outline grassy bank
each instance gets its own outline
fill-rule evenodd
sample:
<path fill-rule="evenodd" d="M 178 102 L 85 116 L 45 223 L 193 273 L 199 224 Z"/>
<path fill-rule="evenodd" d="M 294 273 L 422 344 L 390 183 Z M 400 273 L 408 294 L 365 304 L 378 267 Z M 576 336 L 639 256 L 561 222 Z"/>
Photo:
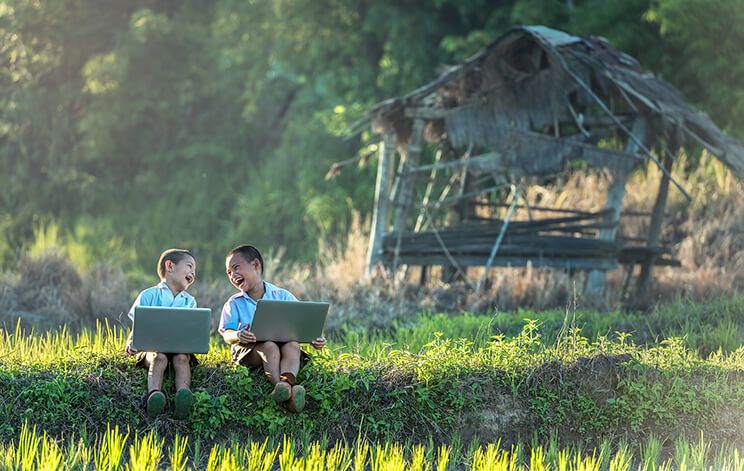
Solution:
<path fill-rule="evenodd" d="M 334 440 L 364 434 L 374 440 L 388 440 L 400 436 L 447 441 L 454 435 L 509 444 L 558 432 L 565 442 L 597 443 L 605 436 L 623 437 L 631 443 L 654 432 L 664 443 L 701 430 L 715 443 L 744 440 L 744 346 L 728 354 L 718 352 L 705 358 L 674 337 L 653 346 L 637 346 L 624 335 L 589 339 L 568 328 L 552 342 L 545 342 L 535 321 L 529 321 L 516 337 L 500 335 L 479 344 L 434 333 L 418 351 L 394 348 L 379 339 L 358 345 L 334 345 L 315 356 L 299 377 L 309 390 L 310 401 L 305 412 L 291 416 L 267 399 L 268 384 L 258 373 L 230 365 L 227 348 L 216 341 L 194 373 L 196 403 L 189 420 L 179 422 L 166 415 L 154 420 L 147 418 L 141 407 L 146 375 L 121 353 L 125 332 L 103 328 L 73 336 L 63 331 L 37 336 L 5 333 L 0 344 L 0 433 L 6 442 L 15 438 L 26 421 L 55 437 L 84 433 L 92 437 L 104 433 L 108 423 L 144 432 L 151 431 L 171 440 L 176 432 L 218 442 L 232 436 L 247 437 L 301 434 L 310 438 Z"/>

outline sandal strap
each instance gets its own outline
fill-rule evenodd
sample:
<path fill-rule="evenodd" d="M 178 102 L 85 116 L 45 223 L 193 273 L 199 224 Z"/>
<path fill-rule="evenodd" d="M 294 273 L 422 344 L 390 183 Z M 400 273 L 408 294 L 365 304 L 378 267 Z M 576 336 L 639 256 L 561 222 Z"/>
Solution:
<path fill-rule="evenodd" d="M 284 372 L 279 375 L 279 380 L 287 383 L 291 386 L 295 386 L 296 378 L 294 374 L 290 372 Z"/>

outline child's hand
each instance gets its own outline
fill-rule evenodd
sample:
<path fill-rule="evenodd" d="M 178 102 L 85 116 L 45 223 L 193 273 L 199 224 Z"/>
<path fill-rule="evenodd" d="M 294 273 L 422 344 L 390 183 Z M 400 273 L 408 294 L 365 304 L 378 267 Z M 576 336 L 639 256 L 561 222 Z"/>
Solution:
<path fill-rule="evenodd" d="M 247 330 L 242 330 L 238 331 L 238 340 L 240 344 L 251 344 L 256 342 L 256 338 L 254 334 L 251 332 Z"/>
<path fill-rule="evenodd" d="M 323 337 L 319 337 L 312 341 L 311 344 L 314 348 L 318 350 L 322 349 L 325 345 L 327 340 Z"/>
<path fill-rule="evenodd" d="M 135 349 L 131 343 L 127 343 L 125 349 L 125 353 L 130 356 L 134 355 L 138 353 L 138 350 Z"/>

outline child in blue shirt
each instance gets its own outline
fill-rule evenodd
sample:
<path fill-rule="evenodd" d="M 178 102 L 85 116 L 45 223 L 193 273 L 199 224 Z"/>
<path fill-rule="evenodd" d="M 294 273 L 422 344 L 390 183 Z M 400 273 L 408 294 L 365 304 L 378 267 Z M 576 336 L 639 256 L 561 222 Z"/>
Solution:
<path fill-rule="evenodd" d="M 163 412 L 167 400 L 162 390 L 164 372 L 170 364 L 174 368 L 176 392 L 174 416 L 179 419 L 187 417 L 193 401 L 193 395 L 190 389 L 191 375 L 191 367 L 199 364 L 193 354 L 152 352 L 137 352 L 132 345 L 132 335 L 130 334 L 125 350 L 128 355 L 136 355 L 138 366 L 148 369 L 146 410 L 149 416 L 154 417 Z M 129 318 L 133 321 L 135 308 L 139 306 L 159 306 L 197 308 L 196 300 L 185 290 L 194 283 L 196 275 L 196 260 L 189 251 L 181 249 L 168 249 L 161 254 L 156 268 L 161 281 L 158 285 L 149 288 L 139 293 L 128 314 Z"/>
<path fill-rule="evenodd" d="M 295 297 L 288 291 L 263 280 L 264 263 L 261 254 L 253 245 L 241 245 L 231 250 L 226 259 L 226 273 L 231 282 L 240 292 L 232 296 L 224 305 L 220 319 L 219 332 L 231 347 L 232 360 L 236 363 L 247 367 L 262 366 L 267 378 L 274 386 L 271 396 L 280 404 L 284 404 L 291 412 L 300 412 L 305 406 L 305 388 L 295 382 L 301 364 L 307 357 L 297 342 L 256 342 L 256 337 L 250 330 L 258 299 L 296 301 Z M 319 337 L 310 344 L 315 348 L 320 350 L 326 343 L 325 338 Z"/>

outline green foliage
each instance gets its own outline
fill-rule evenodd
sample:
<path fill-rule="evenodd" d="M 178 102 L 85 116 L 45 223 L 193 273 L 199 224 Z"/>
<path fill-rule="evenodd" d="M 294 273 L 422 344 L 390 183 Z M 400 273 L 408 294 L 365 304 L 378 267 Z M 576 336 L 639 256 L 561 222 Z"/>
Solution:
<path fill-rule="evenodd" d="M 464 313 L 460 315 L 425 313 L 405 319 L 395 319 L 388 328 L 370 328 L 362 322 L 352 327 L 344 326 L 331 336 L 347 350 L 363 355 L 376 355 L 381 351 L 392 347 L 417 352 L 431 340 L 432 332 L 440 332 L 445 339 L 467 338 L 477 347 L 485 346 L 495 336 L 516 337 L 529 325 L 547 343 L 556 342 L 567 330 L 578 329 L 583 336 L 593 341 L 608 335 L 618 339 L 631 338 L 638 344 L 652 344 L 663 338 L 683 337 L 690 348 L 705 356 L 720 350 L 726 353 L 734 352 L 744 341 L 744 333 L 740 327 L 744 322 L 744 297 L 738 295 L 713 299 L 700 303 L 682 300 L 657 306 L 653 312 L 602 312 L 583 310 L 572 312 L 557 309 L 537 312 L 523 309 L 512 312 L 501 312 L 479 315 Z"/>
<path fill-rule="evenodd" d="M 474 316 L 454 317 L 436 316 L 422 320 L 422 325 L 441 328 L 414 350 L 400 349 L 380 338 L 361 340 L 358 334 L 347 334 L 354 342 L 316 353 L 297 378 L 308 388 L 308 407 L 302 414 L 290 415 L 269 398 L 270 385 L 259 372 L 228 364 L 227 346 L 217 341 L 194 374 L 195 404 L 183 430 L 208 440 L 221 440 L 233 434 L 248 435 L 304 434 L 308 437 L 349 436 L 363 430 L 372 438 L 383 438 L 416 432 L 445 438 L 464 426 L 478 426 L 481 409 L 491 407 L 492 397 L 516 397 L 522 414 L 535 418 L 535 432 L 545 437 L 554 430 L 596 438 L 608 432 L 641 434 L 651 430 L 664 432 L 686 427 L 709 430 L 722 412 L 737 407 L 744 399 L 744 385 L 736 373 L 744 370 L 744 350 L 740 347 L 728 354 L 720 350 L 706 358 L 689 349 L 679 337 L 644 347 L 632 344 L 627 335 L 618 335 L 615 340 L 602 335 L 593 340 L 581 336 L 580 331 L 566 324 L 550 341 L 546 341 L 539 321 L 528 320 L 516 335 L 491 334 L 492 321 L 485 326 L 476 324 Z M 19 329 L 13 334 L 6 331 L 0 339 L 0 389 L 3 416 L 8 418 L 0 429 L 5 439 L 15 436 L 25 423 L 36 424 L 55 436 L 87 431 L 98 435 L 106 423 L 162 433 L 158 422 L 146 417 L 141 407 L 141 393 L 145 384 L 144 372 L 136 370 L 121 351 L 125 336 L 121 330 L 99 325 L 96 332 L 85 331 L 75 336 L 65 331 L 28 336 Z M 727 304 L 713 304 L 714 308 L 689 307 L 690 312 L 704 312 L 707 319 L 714 319 L 712 311 L 724 315 Z M 475 329 L 474 341 L 440 332 L 458 332 L 460 318 L 468 329 Z M 144 460 L 154 459 L 144 447 L 135 451 Z"/>
<path fill-rule="evenodd" d="M 193 376 L 195 403 L 187 421 L 146 417 L 140 402 L 146 374 L 121 353 L 126 332 L 105 325 L 74 335 L 65 330 L 38 335 L 4 331 L 0 341 L 0 467 L 12 469 L 104 468 L 157 469 L 168 459 L 173 468 L 271 469 L 278 465 L 288 468 L 333 463 L 328 469 L 362 468 L 430 469 L 463 466 L 470 469 L 536 469 L 570 463 L 576 469 L 654 469 L 665 465 L 742 469 L 741 452 L 725 444 L 730 437 L 718 429 L 722 416 L 740 414 L 744 396 L 744 346 L 725 354 L 722 348 L 704 358 L 677 336 L 644 346 L 632 344 L 629 335 L 583 337 L 575 319 L 555 329 L 545 329 L 554 313 L 530 313 L 545 320 L 508 321 L 495 317 L 424 315 L 398 330 L 366 337 L 350 331 L 313 356 L 297 378 L 308 390 L 308 406 L 302 414 L 289 414 L 267 397 L 271 387 L 260 372 L 229 364 L 227 346 L 216 340 Z M 510 413 L 528 417 L 521 434 L 535 437 L 531 446 L 472 443 L 468 450 L 461 449 L 458 432 L 478 435 L 485 414 L 498 412 L 499 397 L 509 397 Z M 700 305 L 684 304 L 660 309 L 650 317 L 651 324 L 667 318 L 669 311 L 686 313 L 685 327 L 722 318 L 740 320 L 739 298 Z M 577 314 L 576 319 L 592 319 L 593 313 Z M 553 439 L 557 434 L 565 438 L 562 445 Z M 356 442 L 338 442 L 356 436 Z"/>
<path fill-rule="evenodd" d="M 199 435 L 204 435 L 213 438 L 227 420 L 231 417 L 232 413 L 227 404 L 229 400 L 228 396 L 224 395 L 217 397 L 212 397 L 209 392 L 200 387 L 194 390 L 194 401 L 190 415 L 190 419 L 193 424 L 194 432 Z"/>
<path fill-rule="evenodd" d="M 49 380 L 41 379 L 33 382 L 23 389 L 18 397 L 20 403 L 25 404 L 25 408 L 21 413 L 22 420 L 35 421 L 51 425 L 58 424 L 76 429 L 84 424 L 76 421 L 75 410 L 81 403 L 85 403 L 89 398 L 80 380 L 76 378 L 57 377 Z M 60 431 L 50 427 L 49 431 L 56 434 Z"/>
<path fill-rule="evenodd" d="M 102 263 L 134 269 L 136 257 L 134 249 L 125 243 L 116 233 L 108 220 L 97 221 L 89 218 L 81 218 L 70 233 L 62 233 L 58 224 L 51 222 L 45 225 L 38 226 L 34 231 L 34 237 L 28 248 L 28 256 L 35 258 L 41 257 L 51 253 L 68 258 L 79 272 L 84 273 L 92 271 L 95 266 Z"/>
<path fill-rule="evenodd" d="M 684 93 L 696 102 L 703 104 L 714 120 L 738 137 L 744 137 L 744 96 L 737 78 L 744 74 L 741 45 L 744 40 L 744 14 L 741 0 L 654 0 L 646 15 L 647 20 L 657 25 L 668 47 L 678 53 L 668 57 L 666 66 L 669 80 L 678 85 Z"/>
<path fill-rule="evenodd" d="M 375 171 L 347 169 L 332 182 L 323 178 L 330 164 L 353 156 L 359 149 L 374 143 L 370 133 L 347 137 L 348 129 L 372 103 L 407 92 L 436 77 L 439 66 L 463 60 L 517 23 L 544 24 L 577 33 L 602 35 L 681 88 L 688 98 L 735 134 L 741 135 L 744 121 L 738 84 L 742 18 L 739 0 L 634 0 L 625 2 L 520 0 L 492 2 L 483 0 L 416 2 L 341 0 L 254 2 L 223 0 L 208 3 L 150 0 L 123 2 L 7 0 L 0 7 L 0 57 L 6 66 L 0 73 L 0 267 L 12 267 L 23 252 L 38 243 L 39 228 L 57 227 L 57 238 L 79 266 L 90 266 L 116 251 L 130 277 L 138 277 L 166 246 L 185 246 L 196 252 L 203 273 L 220 273 L 222 253 L 241 239 L 269 247 L 284 246 L 290 260 L 314 260 L 318 240 L 333 241 L 345 236 L 354 210 L 368 217 Z"/>

